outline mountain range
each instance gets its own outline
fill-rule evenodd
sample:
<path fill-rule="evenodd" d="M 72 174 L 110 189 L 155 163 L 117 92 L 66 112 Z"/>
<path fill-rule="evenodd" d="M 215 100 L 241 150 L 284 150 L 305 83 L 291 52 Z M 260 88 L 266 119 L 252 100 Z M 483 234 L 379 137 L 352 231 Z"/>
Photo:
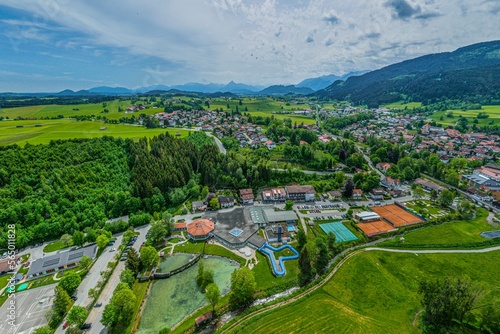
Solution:
<path fill-rule="evenodd" d="M 344 81 L 339 80 L 327 87 L 314 93 L 317 97 L 324 99 L 349 100 L 356 104 L 377 107 L 382 104 L 403 100 L 430 103 L 448 99 L 459 99 L 482 103 L 500 103 L 500 40 L 475 44 L 460 48 L 452 52 L 431 54 L 398 63 L 358 76 L 353 76 Z"/>
<path fill-rule="evenodd" d="M 333 74 L 319 77 L 306 79 L 295 85 L 273 85 L 268 87 L 249 85 L 232 81 L 227 84 L 219 84 L 211 83 L 207 84 L 197 83 L 189 83 L 169 86 L 163 85 L 155 85 L 137 88 L 138 89 L 130 89 L 123 87 L 112 87 L 102 86 L 78 91 L 64 90 L 55 95 L 64 96 L 106 95 L 128 95 L 140 93 L 167 91 L 172 91 L 204 93 L 215 93 L 219 92 L 226 93 L 254 95 L 275 95 L 296 94 L 305 95 L 313 93 L 318 90 L 326 87 L 337 80 L 345 80 L 351 76 L 366 73 L 366 71 L 363 72 L 351 72 L 342 76 L 338 76 Z"/>

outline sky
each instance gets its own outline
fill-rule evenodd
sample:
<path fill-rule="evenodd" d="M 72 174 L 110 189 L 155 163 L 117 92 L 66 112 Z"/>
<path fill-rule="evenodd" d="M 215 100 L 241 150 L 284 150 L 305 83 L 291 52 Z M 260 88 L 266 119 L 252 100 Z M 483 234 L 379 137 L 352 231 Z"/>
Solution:
<path fill-rule="evenodd" d="M 227 83 L 231 81 L 255 85 L 294 84 L 304 79 L 331 74 L 342 75 L 351 71 L 372 70 L 430 53 L 445 52 L 475 43 L 500 39 L 500 0 L 280 0 L 37 0 L 0 0 L 0 92 L 54 92 L 66 89 L 79 90 L 99 86 L 118 86 L 132 88 L 156 85 L 173 85 L 191 82 L 208 83 Z"/>

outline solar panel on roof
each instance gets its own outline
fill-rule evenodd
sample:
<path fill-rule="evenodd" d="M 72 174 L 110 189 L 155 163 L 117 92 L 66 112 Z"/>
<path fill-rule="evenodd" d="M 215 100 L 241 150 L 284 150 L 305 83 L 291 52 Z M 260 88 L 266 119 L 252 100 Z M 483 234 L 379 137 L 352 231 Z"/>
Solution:
<path fill-rule="evenodd" d="M 50 260 L 44 262 L 42 267 L 47 267 L 55 265 L 59 263 L 59 258 Z"/>
<path fill-rule="evenodd" d="M 74 259 L 82 257 L 84 253 L 85 252 L 82 251 L 74 253 L 70 255 L 69 254 L 68 260 L 74 260 Z"/>

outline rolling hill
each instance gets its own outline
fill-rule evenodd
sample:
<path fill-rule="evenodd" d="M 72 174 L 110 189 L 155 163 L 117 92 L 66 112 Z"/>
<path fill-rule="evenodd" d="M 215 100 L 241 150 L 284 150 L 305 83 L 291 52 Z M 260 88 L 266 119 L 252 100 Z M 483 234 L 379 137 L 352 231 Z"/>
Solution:
<path fill-rule="evenodd" d="M 344 81 L 337 81 L 326 88 L 315 93 L 317 97 L 341 100 L 349 100 L 356 104 L 363 104 L 373 107 L 401 100 L 418 101 L 429 103 L 444 99 L 463 99 L 477 102 L 494 103 L 500 100 L 500 41 L 491 41 L 472 45 L 460 48 L 455 51 L 428 55 L 394 64 L 359 76 L 351 77 Z"/>

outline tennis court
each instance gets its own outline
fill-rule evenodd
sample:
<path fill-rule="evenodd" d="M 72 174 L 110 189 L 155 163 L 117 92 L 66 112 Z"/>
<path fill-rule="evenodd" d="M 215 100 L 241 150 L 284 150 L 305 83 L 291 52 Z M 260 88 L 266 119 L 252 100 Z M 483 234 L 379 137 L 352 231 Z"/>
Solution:
<path fill-rule="evenodd" d="M 382 220 L 376 220 L 378 221 L 374 221 L 365 223 L 358 223 L 357 225 L 368 237 L 373 236 L 384 233 L 395 231 L 398 229 L 394 227 L 386 222 Z"/>
<path fill-rule="evenodd" d="M 335 234 L 336 240 L 335 242 L 342 242 L 356 240 L 358 239 L 348 228 L 344 226 L 342 222 L 334 222 L 330 223 L 326 223 L 322 224 L 319 225 L 322 230 L 327 234 L 332 231 Z"/>
<path fill-rule="evenodd" d="M 394 204 L 389 205 L 373 207 L 372 208 L 373 211 L 386 220 L 395 227 L 399 227 L 414 224 L 423 222 L 423 220 Z"/>

